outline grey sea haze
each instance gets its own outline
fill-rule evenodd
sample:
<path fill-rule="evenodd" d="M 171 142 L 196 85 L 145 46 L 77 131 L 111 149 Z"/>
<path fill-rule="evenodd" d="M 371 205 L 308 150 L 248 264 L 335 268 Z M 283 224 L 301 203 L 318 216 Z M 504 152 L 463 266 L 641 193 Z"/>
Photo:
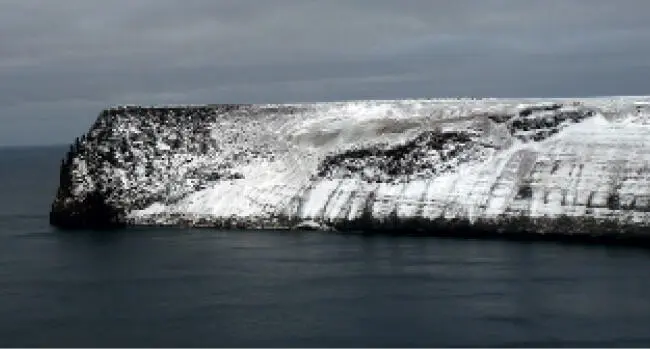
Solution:
<path fill-rule="evenodd" d="M 285 347 L 314 346 L 350 347 L 367 346 L 581 346 L 650 347 L 650 251 L 636 248 L 387 236 L 364 236 L 309 232 L 311 233 L 134 228 L 115 232 L 64 232 L 51 229 L 46 216 L 58 182 L 58 166 L 66 147 L 0 148 L 0 346 L 90 346 L 109 347 L 232 346 Z"/>

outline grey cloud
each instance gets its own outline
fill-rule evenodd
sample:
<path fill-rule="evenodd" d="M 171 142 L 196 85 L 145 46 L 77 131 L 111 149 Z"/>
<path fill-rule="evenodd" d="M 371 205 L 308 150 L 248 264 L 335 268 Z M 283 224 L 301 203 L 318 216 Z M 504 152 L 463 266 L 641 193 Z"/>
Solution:
<path fill-rule="evenodd" d="M 650 13 L 650 2 L 642 0 L 530 0 L 368 1 L 326 0 L 227 1 L 205 0 L 124 0 L 102 1 L 74 0 L 7 0 L 0 2 L 0 36 L 0 144 L 66 142 L 87 129 L 101 107 L 117 103 L 272 102 L 375 98 L 397 98 L 463 95 L 532 96 L 626 94 L 647 94 L 650 27 L 645 14 Z"/>

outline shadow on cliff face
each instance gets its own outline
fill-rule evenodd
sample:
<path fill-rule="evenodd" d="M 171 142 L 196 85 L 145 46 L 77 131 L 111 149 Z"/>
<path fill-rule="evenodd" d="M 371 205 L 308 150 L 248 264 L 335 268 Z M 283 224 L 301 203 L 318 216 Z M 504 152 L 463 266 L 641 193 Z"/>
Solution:
<path fill-rule="evenodd" d="M 71 203 L 67 205 L 54 205 L 49 217 L 51 225 L 64 229 L 84 229 L 107 230 L 121 228 L 125 226 L 123 217 L 124 213 L 120 210 L 110 205 L 107 201 L 107 195 L 97 190 L 95 190 L 87 195 L 82 201 Z"/>

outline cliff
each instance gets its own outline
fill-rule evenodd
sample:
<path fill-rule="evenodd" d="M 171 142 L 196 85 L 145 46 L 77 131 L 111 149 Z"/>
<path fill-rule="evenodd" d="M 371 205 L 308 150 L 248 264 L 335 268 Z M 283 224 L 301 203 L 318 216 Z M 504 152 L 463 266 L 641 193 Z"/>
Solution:
<path fill-rule="evenodd" d="M 382 230 L 445 234 L 459 231 L 480 234 L 644 235 L 650 223 L 650 97 L 612 97 L 579 99 L 455 99 L 380 101 L 271 105 L 211 105 L 176 107 L 117 107 L 104 110 L 87 133 L 75 141 L 61 165 L 60 186 L 51 210 L 50 223 L 61 228 L 96 228 L 129 225 L 182 225 L 230 228 L 284 228 L 300 226 L 346 230 Z"/>

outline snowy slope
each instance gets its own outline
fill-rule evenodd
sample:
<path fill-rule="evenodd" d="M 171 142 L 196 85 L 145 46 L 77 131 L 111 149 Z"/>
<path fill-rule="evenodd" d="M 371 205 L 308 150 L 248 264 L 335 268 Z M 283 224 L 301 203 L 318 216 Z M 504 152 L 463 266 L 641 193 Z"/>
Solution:
<path fill-rule="evenodd" d="M 280 105 L 214 105 L 183 107 L 116 107 L 104 111 L 90 130 L 71 151 L 68 167 L 62 165 L 62 184 L 52 209 L 56 217 L 78 217 L 89 214 L 77 212 L 88 195 L 95 193 L 124 222 L 131 224 L 151 224 L 258 227 L 283 227 L 309 221 L 343 228 L 350 222 L 369 219 L 380 222 L 404 219 L 428 220 L 462 218 L 472 222 L 518 217 L 555 219 L 571 217 L 631 223 L 642 227 L 650 222 L 650 97 L 606 97 L 583 99 L 469 99 L 374 101 Z"/>

